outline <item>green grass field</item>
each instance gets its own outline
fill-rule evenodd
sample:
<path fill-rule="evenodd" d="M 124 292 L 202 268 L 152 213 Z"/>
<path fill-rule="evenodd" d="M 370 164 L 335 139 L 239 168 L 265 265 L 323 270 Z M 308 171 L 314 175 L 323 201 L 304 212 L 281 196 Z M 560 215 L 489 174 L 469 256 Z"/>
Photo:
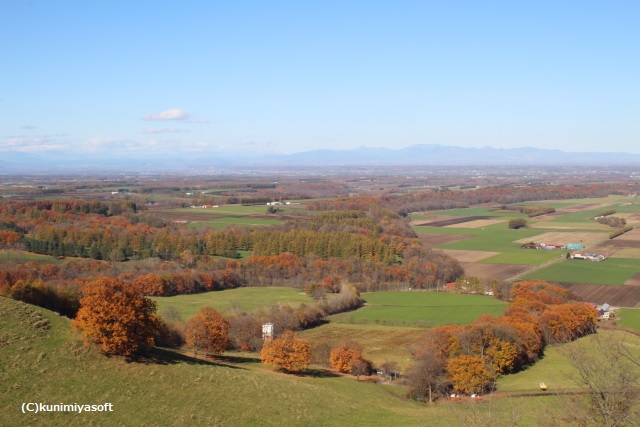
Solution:
<path fill-rule="evenodd" d="M 503 312 L 507 304 L 494 298 L 477 295 L 464 295 L 444 293 L 420 292 L 376 292 L 363 294 L 363 297 L 368 305 L 356 311 L 338 314 L 330 317 L 332 321 L 341 323 L 370 324 L 429 327 L 448 324 L 469 324 L 484 313 L 499 316 Z"/>
<path fill-rule="evenodd" d="M 600 213 L 612 207 L 604 207 L 596 209 L 577 212 L 565 214 L 557 217 L 551 220 L 551 222 L 571 223 L 592 222 L 596 222 L 591 219 Z"/>
<path fill-rule="evenodd" d="M 0 251 L 0 264 L 22 264 L 30 261 L 34 261 L 44 263 L 60 265 L 66 260 L 82 259 L 80 258 L 68 257 L 59 259 L 52 256 L 33 253 L 19 250 L 4 249 Z"/>
<path fill-rule="evenodd" d="M 556 258 L 564 256 L 565 252 L 557 251 L 552 251 L 530 250 L 519 248 L 512 251 L 499 254 L 479 261 L 480 263 L 497 264 L 514 264 L 535 265 L 539 265 Z"/>
<path fill-rule="evenodd" d="M 584 260 L 567 260 L 537 271 L 525 276 L 524 280 L 539 279 L 556 282 L 614 285 L 621 285 L 633 276 L 640 271 L 640 266 L 637 259 L 616 258 L 612 258 L 599 262 L 595 262 Z"/>
<path fill-rule="evenodd" d="M 524 239 L 540 234 L 540 230 L 522 229 L 515 230 L 509 229 L 502 225 L 502 227 L 497 229 L 492 229 L 486 228 L 477 232 L 475 237 L 445 244 L 437 246 L 440 248 L 447 249 L 469 250 L 488 251 L 504 252 L 517 250 L 521 250 L 521 243 L 515 243 L 515 240 Z M 536 251 L 527 251 L 531 253 Z"/>
<path fill-rule="evenodd" d="M 176 307 L 185 321 L 194 316 L 199 308 L 205 306 L 210 306 L 221 312 L 227 312 L 234 306 L 243 311 L 248 312 L 260 307 L 265 307 L 274 303 L 285 303 L 296 305 L 303 303 L 314 303 L 313 298 L 293 288 L 281 287 L 242 287 L 242 288 L 187 295 L 180 295 L 169 297 L 152 297 L 158 306 L 158 312 L 170 306 Z"/>
<path fill-rule="evenodd" d="M 615 312 L 618 318 L 618 322 L 621 326 L 640 331 L 640 309 L 623 308 Z"/>
<path fill-rule="evenodd" d="M 490 216 L 498 218 L 507 217 L 527 217 L 527 215 L 516 213 L 512 213 L 496 212 L 494 207 L 476 207 L 472 208 L 466 208 L 437 211 L 429 211 L 428 213 L 418 214 L 411 214 L 411 220 L 429 219 L 435 216 L 441 215 L 464 216 Z"/>
<path fill-rule="evenodd" d="M 198 229 L 207 227 L 212 228 L 225 228 L 230 225 L 260 226 L 266 226 L 284 223 L 284 221 L 276 219 L 267 219 L 247 217 L 225 217 L 221 218 L 217 218 L 209 220 L 198 221 L 189 223 L 189 227 Z"/>

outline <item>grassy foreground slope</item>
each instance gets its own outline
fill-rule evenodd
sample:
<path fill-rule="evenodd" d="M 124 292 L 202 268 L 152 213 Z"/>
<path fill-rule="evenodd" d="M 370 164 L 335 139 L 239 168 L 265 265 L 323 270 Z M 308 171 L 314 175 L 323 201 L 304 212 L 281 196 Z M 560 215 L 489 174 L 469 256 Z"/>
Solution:
<path fill-rule="evenodd" d="M 498 382 L 498 394 L 477 401 L 441 402 L 431 406 L 410 401 L 402 397 L 404 388 L 357 381 L 351 378 L 328 375 L 304 376 L 285 375 L 255 364 L 253 358 L 244 364 L 242 358 L 221 358 L 215 363 L 195 359 L 161 349 L 145 362 L 129 363 L 118 357 L 105 357 L 93 348 L 83 346 L 69 325 L 69 320 L 46 310 L 0 297 L 0 425 L 21 426 L 31 425 L 58 426 L 100 425 L 195 426 L 409 426 L 508 425 L 536 426 L 549 417 L 563 408 L 560 398 L 551 394 L 541 397 L 516 397 L 536 387 L 539 380 L 551 382 L 556 390 L 567 389 L 560 383 L 566 363 L 561 363 L 562 369 L 557 370 L 558 356 L 551 352 L 537 365 Z M 113 413 L 55 413 L 21 414 L 20 407 L 23 402 L 54 404 L 64 403 L 93 404 L 113 403 Z"/>
<path fill-rule="evenodd" d="M 0 367 L 0 425 L 125 425 L 222 425 L 231 426 L 290 425 L 414 425 L 427 414 L 423 405 L 401 398 L 401 388 L 354 381 L 349 378 L 284 375 L 267 369 L 245 369 L 239 364 L 235 366 L 200 361 L 162 350 L 156 352 L 157 360 L 146 363 L 128 363 L 117 357 L 105 357 L 79 343 L 67 319 L 47 311 L 0 297 Z M 113 403 L 113 413 L 56 413 L 22 414 L 20 410 L 22 402 L 98 404 Z"/>

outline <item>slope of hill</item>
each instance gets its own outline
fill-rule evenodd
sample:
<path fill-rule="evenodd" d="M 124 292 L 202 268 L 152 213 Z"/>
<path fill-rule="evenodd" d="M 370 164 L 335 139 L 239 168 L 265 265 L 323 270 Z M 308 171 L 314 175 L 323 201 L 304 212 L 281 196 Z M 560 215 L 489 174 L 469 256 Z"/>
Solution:
<path fill-rule="evenodd" d="M 230 426 L 289 425 L 366 425 L 370 426 L 413 425 L 424 416 L 444 416 L 443 407 L 427 414 L 425 406 L 403 399 L 402 388 L 362 382 L 349 378 L 328 376 L 322 377 L 284 375 L 255 364 L 255 360 L 223 359 L 218 363 L 196 360 L 173 352 L 157 350 L 152 361 L 129 363 L 119 357 L 107 357 L 79 343 L 67 319 L 42 309 L 0 297 L 0 425 L 117 425 L 223 425 Z M 21 405 L 25 402 L 56 404 L 64 403 L 93 404 L 112 403 L 114 412 L 21 414 Z"/>

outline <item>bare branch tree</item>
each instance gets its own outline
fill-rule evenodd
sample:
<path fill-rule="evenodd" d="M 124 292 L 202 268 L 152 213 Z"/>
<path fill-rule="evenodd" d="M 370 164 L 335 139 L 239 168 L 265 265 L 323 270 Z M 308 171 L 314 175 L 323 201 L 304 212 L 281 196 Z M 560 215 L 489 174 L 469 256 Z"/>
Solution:
<path fill-rule="evenodd" d="M 640 375 L 637 368 L 639 362 L 628 350 L 620 339 L 620 334 L 602 331 L 586 339 L 583 339 L 565 347 L 562 351 L 577 371 L 577 376 L 576 380 L 586 388 L 586 396 L 573 397 L 572 401 L 575 405 L 582 406 L 570 414 L 574 422 L 600 425 L 611 427 L 640 424 L 640 417 L 635 408 L 640 400 Z"/>

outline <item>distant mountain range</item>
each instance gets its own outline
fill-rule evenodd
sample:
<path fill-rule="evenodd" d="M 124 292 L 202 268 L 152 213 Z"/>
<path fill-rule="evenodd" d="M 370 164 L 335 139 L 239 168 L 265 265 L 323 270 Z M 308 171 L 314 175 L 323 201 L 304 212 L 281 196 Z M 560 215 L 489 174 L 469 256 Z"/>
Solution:
<path fill-rule="evenodd" d="M 70 155 L 66 153 L 42 153 L 0 152 L 0 174 L 29 173 L 72 173 L 117 172 L 158 173 L 164 172 L 206 173 L 243 168 L 297 169 L 345 166 L 448 166 L 472 165 L 483 166 L 512 166 L 525 165 L 558 166 L 594 165 L 603 166 L 628 165 L 640 165 L 640 155 L 627 153 L 593 152 L 570 152 L 527 147 L 523 148 L 503 149 L 487 147 L 481 148 L 468 148 L 430 144 L 426 145 L 415 145 L 401 149 L 373 148 L 362 147 L 349 150 L 314 150 L 285 155 L 221 154 L 213 152 L 200 152 L 197 157 L 158 154 L 145 156 L 130 154 L 126 156 Z"/>

